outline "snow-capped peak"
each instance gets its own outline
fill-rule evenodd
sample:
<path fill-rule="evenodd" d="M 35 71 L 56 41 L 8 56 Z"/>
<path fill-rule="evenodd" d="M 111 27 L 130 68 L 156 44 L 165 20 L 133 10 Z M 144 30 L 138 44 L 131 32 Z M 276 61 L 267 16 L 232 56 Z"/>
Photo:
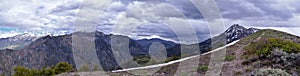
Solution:
<path fill-rule="evenodd" d="M 250 28 L 248 29 L 244 27 L 239 25 L 240 24 L 235 24 L 233 25 L 226 30 L 225 33 L 227 40 L 228 44 L 229 43 L 233 41 L 237 40 L 241 38 L 249 35 L 258 31 L 260 29 L 254 28 Z"/>
<path fill-rule="evenodd" d="M 10 40 L 8 41 L 12 41 L 25 40 L 23 41 L 28 40 L 35 40 L 40 37 L 45 35 L 34 34 L 32 33 L 23 33 L 25 34 L 21 34 L 11 37 L 7 38 Z"/>

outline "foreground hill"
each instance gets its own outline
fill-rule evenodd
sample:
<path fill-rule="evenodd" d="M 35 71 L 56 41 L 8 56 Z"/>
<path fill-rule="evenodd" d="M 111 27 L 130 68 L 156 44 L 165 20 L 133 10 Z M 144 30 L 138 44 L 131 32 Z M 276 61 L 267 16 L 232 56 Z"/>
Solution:
<path fill-rule="evenodd" d="M 182 72 L 185 74 L 189 75 L 191 74 L 197 76 L 201 76 L 207 74 L 219 75 L 224 76 L 264 76 L 268 75 L 273 76 L 299 76 L 300 74 L 300 37 L 283 32 L 275 30 L 269 29 L 264 29 L 266 30 L 261 30 L 255 33 L 245 37 L 241 39 L 236 43 L 226 48 L 227 53 L 226 54 L 225 59 L 222 70 L 219 74 L 212 71 L 207 70 L 212 69 L 208 67 L 210 62 L 211 53 L 205 54 L 206 55 L 201 55 L 199 61 L 189 61 L 194 60 L 193 58 L 181 62 L 195 63 L 200 63 L 196 72 L 190 72 L 178 69 L 179 63 L 172 64 L 161 67 L 155 67 L 161 69 L 153 75 L 172 76 L 177 72 Z M 112 75 L 134 75 L 129 73 L 125 72 L 116 72 Z M 146 69 L 138 69 L 141 70 L 150 70 L 150 68 Z M 133 71 L 139 71 L 137 70 L 130 70 Z"/>
<path fill-rule="evenodd" d="M 227 57 L 234 57 L 234 59 L 226 61 L 228 63 L 224 64 L 223 70 L 223 74 L 226 75 L 226 74 L 233 75 L 254 75 L 260 73 L 260 71 L 266 69 L 270 68 L 274 70 L 274 69 L 278 69 L 284 71 L 285 71 L 291 75 L 300 75 L 300 44 L 299 46 L 300 41 L 300 37 L 283 32 L 275 30 L 270 29 L 266 29 L 258 32 L 242 39 L 235 45 L 230 48 L 231 49 L 227 51 Z"/>

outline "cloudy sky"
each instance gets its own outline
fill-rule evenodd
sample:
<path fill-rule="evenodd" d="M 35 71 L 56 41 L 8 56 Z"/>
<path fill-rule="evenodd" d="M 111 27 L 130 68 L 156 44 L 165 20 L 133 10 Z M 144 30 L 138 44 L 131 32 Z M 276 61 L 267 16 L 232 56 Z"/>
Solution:
<path fill-rule="evenodd" d="M 98 9 L 96 3 L 88 3 L 89 0 L 18 0 L 0 0 L 0 38 L 11 36 L 24 33 L 47 34 L 52 34 L 59 35 L 74 32 L 74 26 L 78 20 L 82 20 L 89 24 L 94 24 L 96 29 L 105 33 L 112 33 L 112 30 L 118 25 L 125 27 L 136 25 L 140 25 L 134 29 L 130 36 L 135 38 L 156 37 L 160 37 L 168 39 L 175 39 L 178 32 L 188 38 L 191 31 L 195 31 L 200 41 L 201 41 L 209 37 L 209 29 L 206 21 L 200 11 L 192 3 L 187 0 L 113 0 L 106 5 L 103 10 Z M 247 27 L 270 28 L 288 32 L 300 36 L 300 26 L 300 4 L 299 6 L 300 0 L 215 0 L 218 7 L 226 28 L 233 24 L 239 24 Z M 184 29 L 180 30 L 175 34 L 174 30 L 166 25 L 164 22 L 172 20 L 176 22 L 176 28 L 185 28 L 187 23 L 179 23 L 187 21 L 189 25 L 192 25 L 194 30 L 188 30 Z M 79 13 L 85 8 L 91 8 L 83 15 L 88 15 L 93 18 L 79 19 L 83 17 Z M 102 12 L 99 14 L 89 14 L 89 12 L 94 12 L 96 11 Z"/>

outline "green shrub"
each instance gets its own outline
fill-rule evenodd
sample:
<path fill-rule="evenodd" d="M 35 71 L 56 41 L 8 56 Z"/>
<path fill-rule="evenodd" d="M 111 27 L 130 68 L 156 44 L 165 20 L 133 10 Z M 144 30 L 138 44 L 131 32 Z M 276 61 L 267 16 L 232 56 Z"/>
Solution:
<path fill-rule="evenodd" d="M 235 59 L 235 56 L 225 56 L 225 60 L 227 61 L 231 61 Z"/>
<path fill-rule="evenodd" d="M 262 39 L 256 42 L 252 43 L 248 46 L 245 47 L 246 51 L 247 50 L 246 54 L 251 54 L 256 53 L 256 55 L 262 56 L 266 56 L 270 55 L 271 51 L 273 51 L 273 49 L 277 48 L 281 49 L 286 52 L 289 53 L 299 53 L 300 51 L 300 45 L 298 44 L 288 40 L 284 40 L 276 38 L 269 38 L 267 39 Z"/>
<path fill-rule="evenodd" d="M 63 72 L 68 72 L 72 71 L 72 65 L 69 64 L 65 62 L 61 62 L 57 64 L 54 69 L 54 73 L 56 74 L 65 73 Z"/>
<path fill-rule="evenodd" d="M 54 72 L 53 68 L 55 67 L 49 68 L 43 67 L 41 70 L 41 75 L 49 76 L 54 75 L 55 75 Z"/>
<path fill-rule="evenodd" d="M 240 71 L 235 71 L 235 75 L 241 75 L 243 73 Z"/>
<path fill-rule="evenodd" d="M 14 73 L 13 76 L 31 76 L 35 75 L 33 71 L 35 70 L 31 70 L 20 66 L 17 66 L 12 69 L 15 71 L 15 75 Z"/>
<path fill-rule="evenodd" d="M 197 70 L 200 72 L 206 72 L 208 70 L 208 66 L 204 65 L 200 66 L 199 65 Z"/>
<path fill-rule="evenodd" d="M 147 64 L 149 62 L 151 58 L 149 56 L 143 55 L 137 55 L 139 56 L 134 56 L 134 61 L 135 61 L 140 64 Z"/>
<path fill-rule="evenodd" d="M 54 67 L 52 67 L 48 68 L 44 67 L 41 69 L 29 69 L 21 66 L 17 66 L 13 68 L 14 72 L 13 76 L 51 76 L 66 72 L 68 72 L 72 71 L 72 65 L 65 62 L 61 62 L 59 63 Z"/>
<path fill-rule="evenodd" d="M 167 57 L 166 61 L 164 62 L 168 62 L 180 59 L 180 57 L 178 56 L 170 56 L 172 57 Z"/>

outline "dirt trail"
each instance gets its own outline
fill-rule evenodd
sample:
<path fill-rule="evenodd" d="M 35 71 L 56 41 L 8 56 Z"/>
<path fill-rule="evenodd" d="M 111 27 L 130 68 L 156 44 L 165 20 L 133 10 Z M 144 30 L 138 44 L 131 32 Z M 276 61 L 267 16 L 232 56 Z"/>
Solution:
<path fill-rule="evenodd" d="M 234 51 L 235 50 L 231 50 L 235 52 L 234 53 L 235 59 L 233 61 L 225 62 L 224 63 L 225 66 L 226 64 L 225 68 L 230 68 L 232 69 L 228 69 L 225 71 L 223 71 L 222 75 L 227 75 L 232 76 L 236 75 L 237 72 L 243 72 L 244 68 L 240 68 L 244 66 L 242 64 L 243 60 L 242 55 L 244 53 L 243 49 L 245 49 L 243 48 L 251 44 L 250 41 L 248 44 L 244 45 L 237 45 L 238 47 L 238 49 Z M 254 42 L 255 42 L 261 39 L 264 34 L 265 36 L 265 32 L 263 32 L 260 36 L 255 39 Z M 229 70 L 230 70 L 232 71 L 227 71 Z"/>

